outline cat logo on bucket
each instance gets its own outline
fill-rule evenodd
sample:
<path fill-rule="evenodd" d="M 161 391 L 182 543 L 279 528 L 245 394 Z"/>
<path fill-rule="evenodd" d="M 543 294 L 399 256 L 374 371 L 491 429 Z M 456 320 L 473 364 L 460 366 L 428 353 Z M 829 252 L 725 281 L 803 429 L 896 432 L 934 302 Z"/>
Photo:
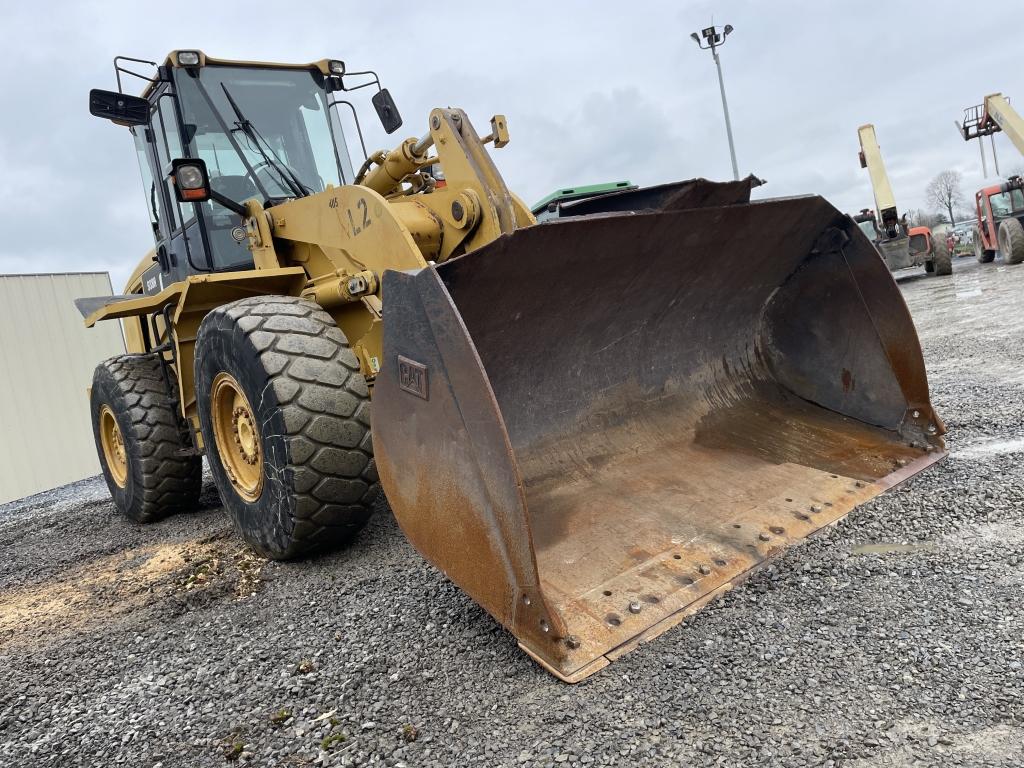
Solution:
<path fill-rule="evenodd" d="M 424 399 L 428 400 L 428 384 L 427 369 L 424 365 L 399 355 L 398 359 L 399 371 L 399 385 L 401 389 Z"/>

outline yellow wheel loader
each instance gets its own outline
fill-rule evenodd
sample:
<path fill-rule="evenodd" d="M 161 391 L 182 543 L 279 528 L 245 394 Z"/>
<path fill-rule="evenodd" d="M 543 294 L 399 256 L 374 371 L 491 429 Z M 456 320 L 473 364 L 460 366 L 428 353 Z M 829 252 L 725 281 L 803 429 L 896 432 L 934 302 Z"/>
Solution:
<path fill-rule="evenodd" d="M 117 508 L 134 520 L 150 521 L 195 503 L 204 454 L 224 504 L 247 543 L 269 557 L 286 558 L 348 540 L 363 525 L 382 489 L 404 533 L 421 553 L 513 633 L 524 650 L 558 678 L 576 682 L 677 623 L 778 553 L 944 456 L 943 424 L 931 407 L 921 349 L 906 306 L 885 265 L 853 221 L 816 195 L 750 202 L 751 179 L 727 184 L 696 180 L 607 194 L 565 208 L 559 219 L 539 224 L 503 181 L 485 146 L 509 142 L 507 120 L 498 114 L 482 138 L 461 109 L 433 109 L 421 133 L 352 167 L 340 117 L 353 121 L 347 94 L 369 84 L 377 112 L 389 133 L 402 124 L 394 102 L 373 73 L 350 73 L 335 59 L 295 65 L 217 60 L 195 50 L 179 50 L 154 69 L 141 97 L 104 90 L 89 94 L 92 113 L 129 127 L 135 139 L 155 241 L 122 295 L 80 300 L 87 324 L 119 318 L 131 353 L 99 364 L 90 394 L 98 451 Z M 121 58 L 117 76 L 146 65 Z"/>

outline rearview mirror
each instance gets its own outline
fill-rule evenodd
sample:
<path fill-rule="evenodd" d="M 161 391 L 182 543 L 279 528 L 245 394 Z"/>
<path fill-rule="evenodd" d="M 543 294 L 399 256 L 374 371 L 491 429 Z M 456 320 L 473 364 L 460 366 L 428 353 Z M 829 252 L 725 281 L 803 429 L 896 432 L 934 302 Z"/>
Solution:
<path fill-rule="evenodd" d="M 89 97 L 89 110 L 92 115 L 110 120 L 118 124 L 128 126 L 145 125 L 149 123 L 150 111 L 150 102 L 145 98 L 114 92 L 97 89 L 91 89 Z"/>
<path fill-rule="evenodd" d="M 372 96 L 371 100 L 386 133 L 390 134 L 395 132 L 402 126 L 403 122 L 396 105 L 389 92 L 385 87 Z"/>

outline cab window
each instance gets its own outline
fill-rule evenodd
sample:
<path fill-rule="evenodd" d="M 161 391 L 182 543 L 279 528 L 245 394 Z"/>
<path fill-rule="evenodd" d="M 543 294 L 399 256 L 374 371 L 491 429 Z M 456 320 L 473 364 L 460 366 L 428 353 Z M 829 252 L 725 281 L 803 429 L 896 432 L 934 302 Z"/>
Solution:
<path fill-rule="evenodd" d="M 342 161 L 337 151 L 325 91 L 317 73 L 311 70 L 224 66 L 207 66 L 193 70 L 176 70 L 175 77 L 185 136 L 189 138 L 189 156 L 203 158 L 209 170 L 211 188 L 239 203 L 253 197 L 265 204 L 324 191 L 327 185 L 339 185 Z M 226 269 L 252 260 L 239 216 L 210 200 L 199 207 L 205 223 L 215 269 Z"/>
<path fill-rule="evenodd" d="M 135 125 L 131 130 L 142 177 L 142 185 L 145 198 L 145 203 L 149 216 L 154 237 L 158 239 L 160 237 L 159 228 L 161 213 L 161 198 L 155 185 L 147 151 L 145 133 L 147 128 Z"/>

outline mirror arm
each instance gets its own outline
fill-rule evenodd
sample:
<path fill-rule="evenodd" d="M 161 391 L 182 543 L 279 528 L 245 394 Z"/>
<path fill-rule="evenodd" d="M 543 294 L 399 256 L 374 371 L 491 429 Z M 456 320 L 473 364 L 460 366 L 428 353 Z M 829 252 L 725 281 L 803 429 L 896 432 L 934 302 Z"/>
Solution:
<path fill-rule="evenodd" d="M 119 61 L 127 61 L 146 64 L 154 67 L 158 66 L 156 62 L 127 56 L 120 55 L 114 57 L 113 63 L 118 87 L 118 92 L 123 94 L 122 82 L 120 76 L 122 72 L 152 83 L 158 82 L 159 78 L 151 78 L 149 77 L 120 66 Z"/>
<path fill-rule="evenodd" d="M 357 90 L 374 85 L 376 85 L 379 93 L 381 89 L 379 78 L 375 71 L 367 70 L 368 71 L 347 72 L 340 77 L 342 91 L 348 92 Z M 364 75 L 370 75 L 374 78 L 372 80 L 352 87 L 346 87 L 344 79 L 347 76 L 361 76 Z"/>
<path fill-rule="evenodd" d="M 249 217 L 249 212 L 245 206 L 211 188 L 209 190 L 209 198 L 224 207 L 241 216 L 243 220 Z"/>

